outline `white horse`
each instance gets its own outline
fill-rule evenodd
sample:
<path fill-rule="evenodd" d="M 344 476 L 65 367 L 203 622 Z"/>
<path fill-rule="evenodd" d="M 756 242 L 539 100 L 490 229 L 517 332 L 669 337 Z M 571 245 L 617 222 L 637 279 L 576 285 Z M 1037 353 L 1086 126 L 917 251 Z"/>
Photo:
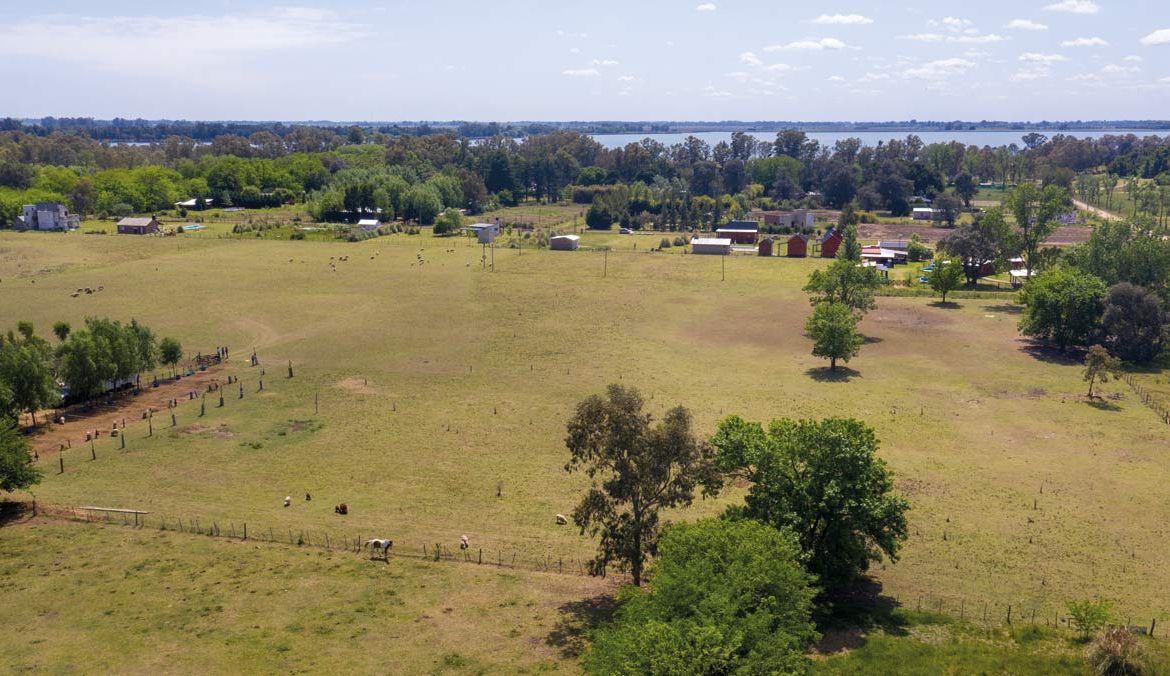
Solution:
<path fill-rule="evenodd" d="M 375 554 L 381 550 L 384 559 L 388 561 L 389 550 L 393 545 L 393 541 L 389 539 L 369 539 L 363 545 L 363 549 L 368 547 L 371 551 L 371 554 Z"/>

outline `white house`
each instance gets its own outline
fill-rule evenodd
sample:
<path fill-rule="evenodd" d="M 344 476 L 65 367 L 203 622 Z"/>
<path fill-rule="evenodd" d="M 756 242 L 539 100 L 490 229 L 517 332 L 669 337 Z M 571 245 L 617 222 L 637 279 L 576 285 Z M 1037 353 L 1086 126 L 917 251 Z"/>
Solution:
<path fill-rule="evenodd" d="M 373 231 L 378 229 L 381 224 L 379 220 L 375 219 L 360 219 L 357 224 L 357 228 L 361 231 Z"/>
<path fill-rule="evenodd" d="M 576 235 L 558 235 L 550 238 L 549 243 L 550 250 L 557 250 L 568 251 L 577 250 L 579 246 L 580 237 Z"/>
<path fill-rule="evenodd" d="M 479 244 L 491 244 L 500 234 L 500 227 L 498 223 L 477 223 L 471 225 L 465 226 L 465 230 L 475 233 Z"/>
<path fill-rule="evenodd" d="M 80 217 L 76 214 L 71 214 L 64 204 L 54 202 L 44 202 L 33 205 L 23 205 L 22 212 L 16 219 L 15 228 L 19 230 L 64 231 L 79 229 Z"/>
<path fill-rule="evenodd" d="M 732 240 L 728 238 L 693 238 L 691 241 L 692 249 L 692 253 L 696 254 L 715 255 L 730 255 L 732 250 Z"/>
<path fill-rule="evenodd" d="M 942 216 L 941 210 L 937 210 L 929 207 L 917 207 L 912 210 L 912 220 L 927 220 L 931 221 L 936 220 L 941 220 Z"/>

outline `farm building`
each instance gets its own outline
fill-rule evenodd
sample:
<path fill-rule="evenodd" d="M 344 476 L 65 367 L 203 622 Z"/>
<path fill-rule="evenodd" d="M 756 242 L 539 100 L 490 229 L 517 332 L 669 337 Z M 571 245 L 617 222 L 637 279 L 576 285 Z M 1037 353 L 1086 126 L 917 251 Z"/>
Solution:
<path fill-rule="evenodd" d="M 71 214 L 64 204 L 56 202 L 43 202 L 33 205 L 23 205 L 21 214 L 16 217 L 14 226 L 18 230 L 63 231 L 74 230 L 79 227 L 80 217 L 76 214 Z"/>
<path fill-rule="evenodd" d="M 787 257 L 798 257 L 802 258 L 808 256 L 808 246 L 809 236 L 802 234 L 795 234 L 790 237 L 787 242 Z"/>
<path fill-rule="evenodd" d="M 478 223 L 465 226 L 465 230 L 476 234 L 478 243 L 483 244 L 491 244 L 500 234 L 501 231 L 499 223 Z"/>
<path fill-rule="evenodd" d="M 377 230 L 381 224 L 378 219 L 360 219 L 357 224 L 358 231 L 368 232 Z"/>
<path fill-rule="evenodd" d="M 759 234 L 759 224 L 755 221 L 740 221 L 734 220 L 715 231 L 718 236 L 730 239 L 733 244 L 756 244 Z"/>
<path fill-rule="evenodd" d="M 784 227 L 811 230 L 814 226 L 814 217 L 812 212 L 807 209 L 798 209 L 790 211 L 774 211 L 754 210 L 748 213 L 748 218 L 763 221 L 765 225 L 775 227 Z"/>
<path fill-rule="evenodd" d="M 879 246 L 870 246 L 862 248 L 862 258 L 863 262 L 887 267 L 897 264 L 907 262 L 908 256 L 906 252 Z"/>
<path fill-rule="evenodd" d="M 732 248 L 732 241 L 727 238 L 693 238 L 691 241 L 692 249 L 692 253 L 696 254 L 715 255 L 730 255 Z"/>
<path fill-rule="evenodd" d="M 928 220 L 930 221 L 941 220 L 943 215 L 941 210 L 939 210 L 927 207 L 917 207 L 912 210 L 912 220 Z"/>
<path fill-rule="evenodd" d="M 154 216 L 148 218 L 132 217 L 121 219 L 117 224 L 117 233 L 121 234 L 142 235 L 159 233 L 159 223 Z"/>
<path fill-rule="evenodd" d="M 877 246 L 884 249 L 889 249 L 906 252 L 909 248 L 910 242 L 909 240 L 891 240 L 889 241 L 880 241 Z"/>
<path fill-rule="evenodd" d="M 821 258 L 836 258 L 838 249 L 843 241 L 841 233 L 835 229 L 831 229 L 822 236 L 820 240 L 821 254 Z"/>
<path fill-rule="evenodd" d="M 773 240 L 766 238 L 759 242 L 758 251 L 758 255 L 762 257 L 773 257 Z"/>
<path fill-rule="evenodd" d="M 580 237 L 577 235 L 560 235 L 549 238 L 549 246 L 551 250 L 570 251 L 579 249 Z"/>
<path fill-rule="evenodd" d="M 215 201 L 211 198 L 192 198 L 185 201 L 173 203 L 176 208 L 182 208 L 200 210 L 212 207 Z"/>

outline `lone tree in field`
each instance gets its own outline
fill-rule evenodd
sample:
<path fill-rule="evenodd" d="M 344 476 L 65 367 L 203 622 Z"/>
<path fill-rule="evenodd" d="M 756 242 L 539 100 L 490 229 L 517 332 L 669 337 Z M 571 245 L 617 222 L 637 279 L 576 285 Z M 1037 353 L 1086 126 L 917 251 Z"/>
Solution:
<path fill-rule="evenodd" d="M 905 514 L 910 504 L 893 492 L 893 481 L 884 461 L 877 457 L 878 442 L 872 429 L 857 420 L 832 418 L 821 421 L 778 419 L 771 422 L 766 432 L 762 425 L 733 416 L 723 420 L 711 442 L 718 450 L 719 468 L 751 481 L 744 507 L 730 510 L 781 529 L 790 529 L 799 539 L 805 564 L 827 591 L 846 587 L 869 569 L 869 564 L 887 557 L 893 562 L 908 533 Z"/>
<path fill-rule="evenodd" d="M 1087 398 L 1094 399 L 1094 387 L 1098 382 L 1103 383 L 1108 382 L 1110 375 L 1117 377 L 1121 366 L 1120 360 L 1110 354 L 1107 349 L 1100 345 L 1093 345 L 1088 349 L 1085 361 L 1084 380 L 1089 383 Z"/>
<path fill-rule="evenodd" d="M 42 473 L 32 464 L 32 457 L 27 440 L 19 431 L 14 421 L 0 417 L 0 491 L 9 492 L 27 488 L 40 482 Z"/>
<path fill-rule="evenodd" d="M 814 342 L 812 352 L 813 356 L 830 359 L 830 371 L 835 371 L 838 359 L 848 364 L 850 359 L 858 354 L 863 339 L 857 330 L 858 316 L 847 306 L 841 303 L 818 303 L 806 324 L 806 333 Z"/>
<path fill-rule="evenodd" d="M 670 409 L 660 423 L 652 426 L 652 417 L 643 411 L 644 402 L 637 390 L 610 384 L 605 397 L 593 395 L 578 404 L 576 413 L 567 426 L 566 445 L 571 453 L 566 472 L 583 471 L 594 481 L 588 492 L 571 516 L 582 532 L 601 536 L 597 557 L 590 564 L 590 574 L 603 576 L 611 562 L 623 571 L 630 570 L 634 585 L 641 585 L 646 559 L 656 552 L 660 527 L 660 510 L 688 505 L 692 502 L 697 488 L 702 487 L 702 496 L 716 495 L 722 486 L 722 474 L 715 468 L 713 448 L 693 435 L 690 412 L 681 406 Z"/>
<path fill-rule="evenodd" d="M 177 339 L 166 337 L 159 342 L 159 357 L 162 364 L 171 367 L 173 376 L 175 373 L 175 367 L 181 360 L 183 356 L 183 351 L 181 345 Z"/>
<path fill-rule="evenodd" d="M 964 283 L 964 268 L 959 258 L 943 259 L 930 276 L 930 284 L 933 291 L 941 295 L 941 302 L 945 304 L 947 294 L 957 289 Z"/>

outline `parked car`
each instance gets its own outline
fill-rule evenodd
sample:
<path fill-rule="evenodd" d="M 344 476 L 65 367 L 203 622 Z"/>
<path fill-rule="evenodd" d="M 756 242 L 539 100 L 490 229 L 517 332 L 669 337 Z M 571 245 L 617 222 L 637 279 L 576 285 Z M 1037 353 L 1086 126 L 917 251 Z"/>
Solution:
<path fill-rule="evenodd" d="M 619 229 L 619 234 L 628 235 L 632 235 L 633 233 L 632 229 L 623 227 Z"/>

